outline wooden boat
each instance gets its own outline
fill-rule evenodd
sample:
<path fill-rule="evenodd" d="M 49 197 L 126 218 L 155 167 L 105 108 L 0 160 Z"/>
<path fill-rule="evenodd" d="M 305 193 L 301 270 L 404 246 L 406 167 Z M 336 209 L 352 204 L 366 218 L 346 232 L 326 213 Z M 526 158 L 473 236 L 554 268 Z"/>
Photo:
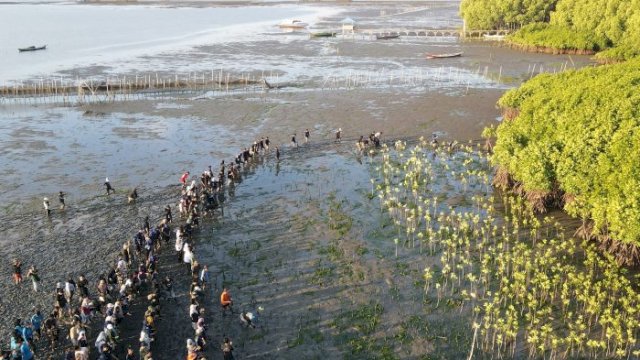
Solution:
<path fill-rule="evenodd" d="M 456 53 L 435 54 L 425 54 L 426 59 L 435 59 L 448 58 L 459 57 L 464 53 L 460 52 L 458 52 Z"/>
<path fill-rule="evenodd" d="M 398 34 L 380 35 L 376 34 L 376 39 L 379 40 L 386 40 L 399 38 L 401 36 Z"/>
<path fill-rule="evenodd" d="M 335 37 L 337 33 L 338 32 L 315 32 L 310 34 L 312 38 L 313 37 Z"/>
<path fill-rule="evenodd" d="M 44 45 L 39 47 L 33 46 L 32 46 L 24 48 L 18 48 L 19 52 L 35 51 L 40 50 L 45 50 L 47 45 Z"/>
<path fill-rule="evenodd" d="M 301 29 L 305 28 L 309 25 L 308 24 L 300 20 L 288 20 L 290 21 L 285 21 L 277 25 L 281 28 L 290 29 Z"/>

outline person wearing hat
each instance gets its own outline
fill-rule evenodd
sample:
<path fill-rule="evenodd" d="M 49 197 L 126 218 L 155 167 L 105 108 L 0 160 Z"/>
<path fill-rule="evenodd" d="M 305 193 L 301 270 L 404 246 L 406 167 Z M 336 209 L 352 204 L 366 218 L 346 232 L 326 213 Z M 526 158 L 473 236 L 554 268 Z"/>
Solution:
<path fill-rule="evenodd" d="M 195 360 L 198 356 L 197 352 L 200 350 L 195 342 L 191 339 L 187 339 L 187 347 L 186 345 L 187 351 L 187 360 L 191 360 L 191 359 Z"/>
<path fill-rule="evenodd" d="M 204 323 L 204 318 L 201 318 L 202 322 L 198 321 L 198 326 L 195 331 L 195 336 L 194 340 L 196 344 L 200 349 L 204 349 L 207 343 L 206 339 Z"/>
<path fill-rule="evenodd" d="M 109 345 L 114 346 L 116 345 L 118 340 L 119 340 L 117 332 L 113 324 L 114 323 L 108 323 L 106 324 L 105 333 L 108 346 Z"/>
<path fill-rule="evenodd" d="M 118 299 L 115 303 L 114 308 L 114 316 L 116 320 L 116 324 L 120 324 L 124 318 L 124 314 L 122 306 L 122 302 L 119 300 Z"/>
<path fill-rule="evenodd" d="M 106 344 L 106 335 L 104 331 L 101 331 L 98 335 L 95 342 L 95 346 L 99 354 L 100 353 L 101 353 L 104 345 Z"/>
<path fill-rule="evenodd" d="M 44 197 L 43 202 L 44 209 L 46 212 L 47 216 L 50 216 L 50 211 L 51 213 L 50 207 L 50 203 L 48 198 L 46 197 Z"/>
<path fill-rule="evenodd" d="M 115 189 L 112 187 L 108 178 L 109 177 L 107 177 L 104 184 L 106 188 L 107 195 L 110 195 L 111 192 L 114 192 L 115 194 Z"/>
<path fill-rule="evenodd" d="M 146 331 L 151 339 L 153 339 L 156 333 L 154 312 L 148 312 L 145 314 L 144 325 L 144 331 Z"/>
<path fill-rule="evenodd" d="M 140 333 L 140 336 L 139 341 L 141 345 L 147 348 L 150 348 L 151 344 L 151 339 L 147 330 L 143 328 Z"/>

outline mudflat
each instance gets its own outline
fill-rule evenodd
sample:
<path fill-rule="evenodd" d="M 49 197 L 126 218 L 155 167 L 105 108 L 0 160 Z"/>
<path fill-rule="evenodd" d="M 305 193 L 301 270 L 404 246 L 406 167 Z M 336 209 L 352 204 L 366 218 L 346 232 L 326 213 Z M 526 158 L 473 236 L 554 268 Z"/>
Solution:
<path fill-rule="evenodd" d="M 242 149 L 263 137 L 271 138 L 272 150 L 243 170 L 243 181 L 225 190 L 225 207 L 204 221 L 195 238 L 197 259 L 209 266 L 214 280 L 206 295 L 210 342 L 206 357 L 221 358 L 219 344 L 225 335 L 233 338 L 237 358 L 364 358 L 384 351 L 400 358 L 417 358 L 427 353 L 437 357 L 459 358 L 465 355 L 470 341 L 469 320 L 445 313 L 426 314 L 421 304 L 426 301 L 419 281 L 423 265 L 416 254 L 394 259 L 392 234 L 370 190 L 369 175 L 375 159 L 354 150 L 357 138 L 381 131 L 383 140 L 437 136 L 442 141 L 478 141 L 482 128 L 497 123 L 500 113 L 495 104 L 505 90 L 540 71 L 553 72 L 590 63 L 587 58 L 522 53 L 486 43 L 415 39 L 383 44 L 363 38 L 311 41 L 304 36 L 284 35 L 287 39 L 263 41 L 257 58 L 255 44 L 235 43 L 224 46 L 204 46 L 180 59 L 186 63 L 203 56 L 217 59 L 237 75 L 271 73 L 270 81 L 296 84 L 276 90 L 178 92 L 134 100 L 97 102 L 68 107 L 45 103 L 34 105 L 0 103 L 0 153 L 0 187 L 3 275 L 0 285 L 0 333 L 5 340 L 11 329 L 11 318 L 26 318 L 33 306 L 51 309 L 54 284 L 84 273 L 92 283 L 113 264 L 123 243 L 133 237 L 145 215 L 158 222 L 167 203 L 176 208 L 179 196 L 178 179 L 183 170 L 198 174 L 211 165 L 216 172 L 221 159 L 229 161 Z M 186 339 L 194 336 L 188 316 L 187 269 L 176 261 L 170 243 L 161 253 L 160 272 L 176 278 L 177 302 L 165 302 L 153 351 L 160 360 L 184 357 Z M 242 328 L 238 313 L 223 315 L 217 302 L 222 286 L 229 287 L 236 302 L 235 311 L 262 309 L 257 329 Z M 43 292 L 33 293 L 27 281 L 18 287 L 10 283 L 10 259 L 21 258 L 25 269 L 33 263 L 40 268 Z M 429 63 L 421 55 L 428 50 L 462 49 L 464 56 L 449 62 Z M 138 321 L 130 321 L 123 330 L 123 343 L 137 348 Z M 342 16 L 374 16 L 380 12 L 361 5 L 347 8 Z M 74 69 L 80 75 L 102 76 L 110 68 L 90 67 Z M 136 204 L 126 204 L 126 193 L 136 186 L 141 194 Z M 48 219 L 41 208 L 44 195 L 51 198 L 54 210 Z M 57 210 L 56 192 L 67 192 L 67 209 Z M 108 176 L 117 193 L 105 197 L 102 182 Z M 302 146 L 295 148 L 288 143 L 294 133 Z M 282 160 L 276 161 L 273 146 L 282 148 Z M 302 145 L 304 129 L 310 129 L 310 142 Z M 353 328 L 365 334 L 364 340 L 354 340 Z M 334 142 L 336 129 L 342 128 L 342 142 Z M 263 68 L 242 69 L 253 60 Z M 436 9 L 451 16 L 452 9 Z M 338 17 L 324 20 L 337 25 Z"/>

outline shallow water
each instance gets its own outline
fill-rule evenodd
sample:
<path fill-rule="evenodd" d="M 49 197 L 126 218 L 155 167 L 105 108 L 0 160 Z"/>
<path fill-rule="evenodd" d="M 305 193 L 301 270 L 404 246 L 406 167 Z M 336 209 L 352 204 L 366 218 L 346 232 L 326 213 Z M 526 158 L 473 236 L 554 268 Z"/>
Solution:
<path fill-rule="evenodd" d="M 65 189 L 76 196 L 102 192 L 102 183 L 107 176 L 116 189 L 125 191 L 135 186 L 156 187 L 175 183 L 183 169 L 198 169 L 205 170 L 208 165 L 217 165 L 220 159 L 233 157 L 240 147 L 234 147 L 236 139 L 230 135 L 230 129 L 195 118 L 169 118 L 139 114 L 112 114 L 86 113 L 81 110 L 72 108 L 42 109 L 15 109 L 10 116 L 5 118 L 0 126 L 0 138 L 4 176 L 9 176 L 0 187 L 2 198 L 6 202 L 33 191 L 50 194 Z"/>
<path fill-rule="evenodd" d="M 303 6 L 271 6 L 267 12 L 262 6 L 230 7 L 183 7 L 179 5 L 156 6 L 152 5 L 139 5 L 125 6 L 58 3 L 54 4 L 0 4 L 0 81 L 20 80 L 26 77 L 48 77 L 61 70 L 87 66 L 116 66 L 120 63 L 144 56 L 169 52 L 176 56 L 183 51 L 196 45 L 222 43 L 243 38 L 265 30 L 287 18 L 298 17 L 303 18 L 314 17 L 318 10 Z M 19 53 L 17 48 L 47 45 L 47 50 Z"/>

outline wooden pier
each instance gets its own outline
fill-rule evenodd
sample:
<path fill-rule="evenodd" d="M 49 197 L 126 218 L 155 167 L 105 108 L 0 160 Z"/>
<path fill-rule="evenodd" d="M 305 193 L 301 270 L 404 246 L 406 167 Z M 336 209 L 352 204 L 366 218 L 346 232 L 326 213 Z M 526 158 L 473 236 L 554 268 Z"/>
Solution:
<path fill-rule="evenodd" d="M 510 34 L 512 30 L 507 29 L 491 30 L 471 30 L 439 28 L 424 29 L 414 28 L 382 28 L 378 29 L 357 29 L 356 33 L 367 35 L 371 37 L 375 37 L 375 35 L 396 35 L 405 36 L 428 37 L 449 37 L 472 38 L 480 38 L 486 35 L 499 35 L 504 36 Z"/>

